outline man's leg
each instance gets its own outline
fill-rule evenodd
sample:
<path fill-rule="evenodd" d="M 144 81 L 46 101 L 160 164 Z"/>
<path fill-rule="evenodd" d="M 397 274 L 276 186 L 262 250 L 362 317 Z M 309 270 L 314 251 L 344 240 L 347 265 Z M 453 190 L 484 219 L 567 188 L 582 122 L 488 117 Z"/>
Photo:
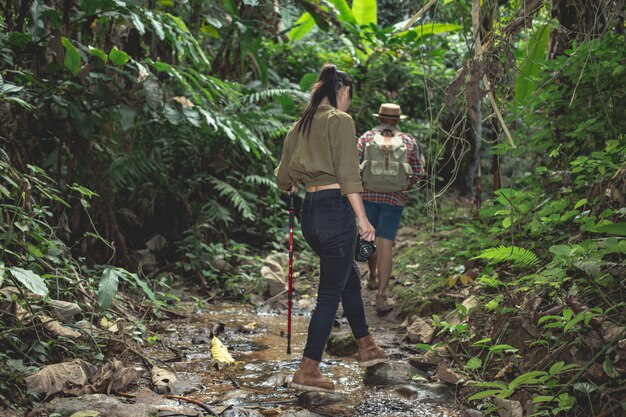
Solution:
<path fill-rule="evenodd" d="M 380 209 L 379 226 L 376 230 L 378 245 L 377 249 L 378 255 L 377 263 L 378 281 L 378 292 L 376 298 L 376 309 L 378 314 L 384 314 L 393 309 L 394 303 L 387 295 L 387 289 L 392 269 L 392 249 L 400 223 L 403 207 L 386 204 L 382 204 Z"/>
<path fill-rule="evenodd" d="M 382 238 L 377 238 L 378 244 L 377 250 L 378 254 L 377 270 L 378 272 L 378 292 L 376 298 L 376 309 L 378 314 L 383 314 L 391 310 L 394 304 L 387 296 L 387 289 L 392 269 L 392 251 L 394 241 Z"/>

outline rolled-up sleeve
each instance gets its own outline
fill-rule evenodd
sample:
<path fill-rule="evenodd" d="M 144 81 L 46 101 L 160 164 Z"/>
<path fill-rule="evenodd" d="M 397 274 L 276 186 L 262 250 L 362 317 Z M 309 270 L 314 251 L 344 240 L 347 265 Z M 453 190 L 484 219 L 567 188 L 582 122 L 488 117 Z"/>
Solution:
<path fill-rule="evenodd" d="M 360 174 L 359 165 L 359 158 L 356 140 L 356 133 L 353 119 L 346 115 L 332 115 L 329 119 L 328 131 L 332 150 L 332 156 L 335 171 L 342 195 L 353 193 L 359 193 L 363 191 Z"/>
<path fill-rule="evenodd" d="M 278 188 L 282 190 L 288 190 L 294 182 L 290 176 L 288 168 L 292 157 L 294 148 L 293 143 L 297 138 L 297 130 L 294 124 L 284 139 L 281 160 L 274 172 Z"/>

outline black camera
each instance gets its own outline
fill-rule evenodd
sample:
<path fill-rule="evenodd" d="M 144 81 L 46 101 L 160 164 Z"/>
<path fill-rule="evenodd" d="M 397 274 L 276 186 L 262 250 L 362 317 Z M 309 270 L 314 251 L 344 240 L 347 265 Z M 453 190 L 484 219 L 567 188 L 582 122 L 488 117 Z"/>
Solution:
<path fill-rule="evenodd" d="M 356 247 L 355 260 L 361 262 L 366 262 L 370 257 L 376 250 L 376 246 L 373 242 L 367 241 L 359 237 Z"/>

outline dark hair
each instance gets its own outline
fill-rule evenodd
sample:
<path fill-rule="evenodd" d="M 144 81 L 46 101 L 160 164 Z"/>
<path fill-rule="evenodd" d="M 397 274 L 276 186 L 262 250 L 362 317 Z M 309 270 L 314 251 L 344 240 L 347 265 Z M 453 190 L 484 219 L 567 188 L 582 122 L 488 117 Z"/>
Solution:
<path fill-rule="evenodd" d="M 298 122 L 298 131 L 305 132 L 308 136 L 310 129 L 312 120 L 322 100 L 327 97 L 330 103 L 333 107 L 337 107 L 337 92 L 342 88 L 346 86 L 353 87 L 351 78 L 345 72 L 337 70 L 336 66 L 332 64 L 325 64 L 322 69 L 317 83 L 314 85 L 310 102 Z M 352 99 L 353 88 L 350 88 L 349 93 Z"/>

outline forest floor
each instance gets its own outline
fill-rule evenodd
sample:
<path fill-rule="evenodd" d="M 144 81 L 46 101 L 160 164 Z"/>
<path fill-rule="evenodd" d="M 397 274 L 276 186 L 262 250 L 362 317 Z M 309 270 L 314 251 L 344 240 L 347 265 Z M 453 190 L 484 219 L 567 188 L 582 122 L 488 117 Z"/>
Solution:
<path fill-rule="evenodd" d="M 299 364 L 305 342 L 309 318 L 315 302 L 316 280 L 303 279 L 311 265 L 300 265 L 296 263 L 296 272 L 291 354 L 286 354 L 287 338 L 286 293 L 274 297 L 252 294 L 250 303 L 207 303 L 190 295 L 177 306 L 175 315 L 155 321 L 150 327 L 150 346 L 140 349 L 142 360 L 136 355 L 129 355 L 137 369 L 144 367 L 142 375 L 134 385 L 109 396 L 98 394 L 69 399 L 63 398 L 47 403 L 30 415 L 91 416 L 143 416 L 158 411 L 159 416 L 197 415 L 236 416 L 430 416 L 450 417 L 457 416 L 453 386 L 432 380 L 426 373 L 408 363 L 416 350 L 407 339 L 407 321 L 399 315 L 399 308 L 383 316 L 376 315 L 374 303 L 375 291 L 368 290 L 363 282 L 363 296 L 369 325 L 378 342 L 390 356 L 390 362 L 365 370 L 358 367 L 356 360 L 356 344 L 350 333 L 349 325 L 339 310 L 331 338 L 332 345 L 325 354 L 321 371 L 336 382 L 335 393 L 299 393 L 288 387 L 291 376 Z M 219 356 L 226 351 L 215 346 L 215 338 L 222 342 L 234 359 L 233 363 L 224 363 Z M 407 227 L 395 247 L 406 247 L 405 237 L 414 235 Z M 118 358 L 128 355 L 128 349 L 119 348 Z M 367 270 L 367 264 L 359 264 L 362 273 Z M 401 281 L 404 277 L 392 277 L 392 282 Z M 151 373 L 145 372 L 145 367 L 152 367 Z"/>

